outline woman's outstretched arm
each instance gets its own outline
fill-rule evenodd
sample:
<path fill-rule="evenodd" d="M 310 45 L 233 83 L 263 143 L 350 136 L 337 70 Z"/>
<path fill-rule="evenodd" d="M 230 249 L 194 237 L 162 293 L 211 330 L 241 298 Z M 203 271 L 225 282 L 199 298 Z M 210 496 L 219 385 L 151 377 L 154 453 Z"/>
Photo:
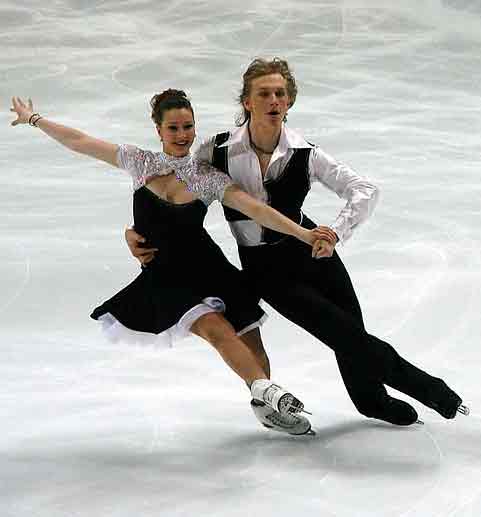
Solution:
<path fill-rule="evenodd" d="M 108 163 L 118 168 L 117 157 L 118 146 L 114 144 L 92 137 L 76 129 L 59 124 L 40 116 L 34 112 L 32 100 L 31 102 L 30 98 L 27 104 L 20 97 L 13 97 L 12 100 L 13 107 L 9 110 L 17 114 L 17 119 L 10 124 L 14 126 L 21 124 L 31 124 L 40 129 L 46 134 L 64 146 L 75 152 L 89 156 Z"/>
<path fill-rule="evenodd" d="M 261 225 L 282 233 L 293 236 L 313 246 L 313 251 L 312 256 L 318 258 L 325 256 L 331 256 L 336 242 L 336 235 L 332 230 L 326 227 L 307 230 L 296 223 L 276 210 L 246 193 L 236 185 L 232 184 L 226 188 L 222 202 L 225 205 L 233 209 L 240 211 L 254 220 Z"/>

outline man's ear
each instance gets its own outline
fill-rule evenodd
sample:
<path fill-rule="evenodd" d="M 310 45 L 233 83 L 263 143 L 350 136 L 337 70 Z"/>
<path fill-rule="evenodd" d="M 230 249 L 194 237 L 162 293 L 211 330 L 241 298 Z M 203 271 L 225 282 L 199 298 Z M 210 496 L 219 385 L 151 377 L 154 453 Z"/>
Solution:
<path fill-rule="evenodd" d="M 243 107 L 244 107 L 246 111 L 250 112 L 251 110 L 251 103 L 249 99 L 248 98 L 244 100 L 243 101 Z"/>

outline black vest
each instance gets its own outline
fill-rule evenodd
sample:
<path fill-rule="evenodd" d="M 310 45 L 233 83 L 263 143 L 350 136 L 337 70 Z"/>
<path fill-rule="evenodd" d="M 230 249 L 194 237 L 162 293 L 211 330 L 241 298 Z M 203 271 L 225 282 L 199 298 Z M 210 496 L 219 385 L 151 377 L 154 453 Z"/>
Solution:
<path fill-rule="evenodd" d="M 310 188 L 308 165 L 311 148 L 300 148 L 295 150 L 287 165 L 277 179 L 264 181 L 264 187 L 268 196 L 267 204 L 274 208 L 297 223 L 301 223 L 302 217 L 301 207 Z M 227 132 L 216 135 L 213 156 L 212 165 L 229 175 L 228 158 L 228 146 L 220 147 L 231 135 Z M 262 227 L 262 240 L 268 244 L 272 244 L 284 238 L 284 234 Z M 236 210 L 223 206 L 225 217 L 230 222 L 250 219 L 249 217 Z"/>

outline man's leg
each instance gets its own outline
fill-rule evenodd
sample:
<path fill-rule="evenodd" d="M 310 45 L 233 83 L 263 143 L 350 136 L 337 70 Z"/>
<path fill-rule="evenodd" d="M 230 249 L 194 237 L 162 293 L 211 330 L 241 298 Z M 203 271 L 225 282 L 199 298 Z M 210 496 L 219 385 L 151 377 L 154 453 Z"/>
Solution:
<path fill-rule="evenodd" d="M 323 317 L 315 298 L 320 297 L 331 298 L 332 302 L 352 317 L 364 331 L 361 308 L 344 265 L 335 253 L 335 259 L 312 260 L 309 247 L 292 246 L 285 242 L 279 246 L 254 250 L 245 248 L 240 248 L 239 253 L 245 273 L 267 301 L 286 317 L 322 340 L 318 330 L 319 325 L 322 325 Z M 352 354 L 340 352 L 333 346 L 341 375 L 350 397 L 359 412 L 366 415 L 372 415 L 387 395 L 384 385 L 375 376 L 368 377 L 365 369 L 353 360 Z M 299 293 L 297 282 L 301 276 L 308 278 L 308 283 L 313 287 L 312 292 Z M 303 304 L 308 304 L 313 312 L 312 317 L 298 318 L 299 311 L 304 313 Z M 289 303 L 288 296 L 296 291 L 298 296 L 293 299 L 293 307 Z"/>
<path fill-rule="evenodd" d="M 379 340 L 375 341 L 357 320 L 319 293 L 313 286 L 297 283 L 293 285 L 284 284 L 281 288 L 278 284 L 265 289 L 264 298 L 270 305 L 288 319 L 308 331 L 335 351 L 347 390 L 357 409 L 366 416 L 381 419 L 397 425 L 409 425 L 417 421 L 417 412 L 408 404 L 389 396 L 382 383 L 391 376 L 391 372 L 396 366 L 398 355 L 391 346 Z"/>
<path fill-rule="evenodd" d="M 334 304 L 353 317 L 364 330 L 362 311 L 348 272 L 336 252 L 332 258 L 319 260 L 308 260 L 303 269 L 307 268 L 307 272 L 313 280 L 313 285 L 318 286 Z M 352 401 L 358 411 L 362 414 L 368 416 L 381 415 L 392 412 L 392 402 L 382 382 L 377 378 L 368 378 L 363 368 L 357 368 L 349 356 L 335 352 L 339 370 L 345 386 Z"/>
<path fill-rule="evenodd" d="M 392 357 L 393 367 L 388 370 L 383 380 L 385 384 L 406 394 L 438 412 L 446 418 L 453 418 L 461 400 L 441 379 L 432 376 L 412 364 L 398 354 L 391 345 L 371 335 L 370 340 L 371 346 L 378 347 L 385 354 Z M 330 300 L 356 318 L 358 322 L 363 324 L 361 310 L 359 303 L 347 271 L 336 252 L 332 258 L 322 261 L 307 261 L 303 268 L 309 275 L 317 280 L 315 284 L 319 286 L 320 278 L 328 278 L 326 293 Z M 356 407 L 360 404 L 363 408 L 368 408 L 370 400 L 378 400 L 378 410 L 382 410 L 379 406 L 392 403 L 386 397 L 387 393 L 383 385 L 377 380 L 371 378 L 368 383 L 364 372 L 355 366 L 348 356 L 336 354 L 342 377 Z"/>
<path fill-rule="evenodd" d="M 309 332 L 330 347 L 336 354 L 343 379 L 353 402 L 361 413 L 395 423 L 407 424 L 416 421 L 417 415 L 411 406 L 388 395 L 383 384 L 390 386 L 414 398 L 437 411 L 446 418 L 452 418 L 462 400 L 440 380 L 429 375 L 402 358 L 390 344 L 366 332 L 363 324 L 358 302 L 347 274 L 345 283 L 326 261 L 332 261 L 337 268 L 344 269 L 338 257 L 326 259 L 324 264 L 314 267 L 312 261 L 303 260 L 297 255 L 297 275 L 285 275 L 281 283 L 278 275 L 270 279 L 268 274 L 264 274 L 261 281 L 263 298 L 280 313 Z M 348 311 L 344 310 L 340 306 L 348 307 Z M 299 276 L 299 270 L 305 278 Z"/>

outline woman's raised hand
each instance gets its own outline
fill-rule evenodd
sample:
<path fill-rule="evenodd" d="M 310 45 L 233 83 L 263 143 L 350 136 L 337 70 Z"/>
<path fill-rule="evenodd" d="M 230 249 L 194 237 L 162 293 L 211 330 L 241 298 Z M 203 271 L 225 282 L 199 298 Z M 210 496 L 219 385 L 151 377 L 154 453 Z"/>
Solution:
<path fill-rule="evenodd" d="M 28 99 L 28 102 L 26 103 L 19 97 L 16 96 L 12 98 L 12 103 L 13 107 L 9 111 L 17 113 L 17 119 L 11 122 L 11 125 L 14 126 L 21 124 L 28 124 L 29 120 L 33 113 L 33 104 L 31 99 Z"/>
<path fill-rule="evenodd" d="M 335 245 L 323 239 L 319 239 L 314 242 L 312 249 L 312 258 L 319 258 L 332 257 L 334 251 Z"/>

